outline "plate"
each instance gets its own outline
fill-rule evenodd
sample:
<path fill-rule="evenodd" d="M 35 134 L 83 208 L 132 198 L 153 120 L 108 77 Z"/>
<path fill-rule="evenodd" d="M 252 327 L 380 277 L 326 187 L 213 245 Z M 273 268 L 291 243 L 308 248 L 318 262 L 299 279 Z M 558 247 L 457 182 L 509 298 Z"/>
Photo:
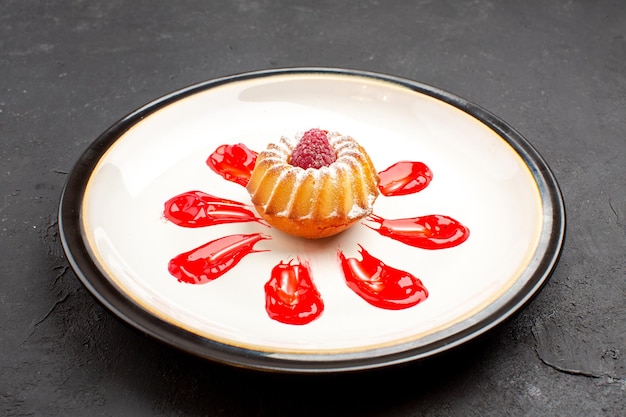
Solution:
<path fill-rule="evenodd" d="M 117 122 L 90 145 L 70 173 L 60 201 L 59 222 L 62 244 L 72 267 L 86 288 L 112 313 L 141 332 L 178 349 L 206 359 L 245 368 L 292 373 L 319 373 L 371 369 L 422 359 L 458 346 L 493 328 L 524 306 L 541 288 L 557 264 L 565 233 L 565 212 L 558 185 L 546 162 L 518 132 L 493 114 L 453 94 L 411 80 L 363 71 L 322 68 L 290 68 L 247 73 L 206 81 L 159 98 Z M 252 156 L 282 136 L 293 137 L 312 127 L 351 135 L 366 149 L 380 175 L 394 167 L 419 165 L 433 175 L 426 183 L 423 176 L 405 177 L 406 184 L 422 181 L 420 188 L 380 194 L 373 206 L 375 217 L 366 218 L 339 235 L 315 241 L 289 236 L 255 219 L 247 188 L 207 161 L 226 149 L 248 150 Z M 166 216 L 166 202 L 191 190 L 214 196 L 239 218 L 195 228 Z M 271 278 L 308 275 L 318 304 L 299 322 L 274 312 L 269 306 L 281 297 L 266 287 Z M 408 219 L 424 222 L 428 215 L 457 222 L 465 237 L 452 245 L 429 248 L 414 240 L 399 238 Z M 214 259 L 213 274 L 191 284 L 175 274 L 174 259 L 190 261 L 190 256 Z M 381 285 L 409 293 L 419 283 L 422 298 L 410 303 L 379 292 Z M 375 302 L 349 282 L 365 283 L 373 295 L 394 305 Z M 278 265 L 291 267 L 291 275 L 275 272 Z M 374 270 L 364 279 L 360 274 L 374 264 Z M 400 277 L 383 285 L 380 278 Z M 177 265 L 187 273 L 190 267 Z"/>

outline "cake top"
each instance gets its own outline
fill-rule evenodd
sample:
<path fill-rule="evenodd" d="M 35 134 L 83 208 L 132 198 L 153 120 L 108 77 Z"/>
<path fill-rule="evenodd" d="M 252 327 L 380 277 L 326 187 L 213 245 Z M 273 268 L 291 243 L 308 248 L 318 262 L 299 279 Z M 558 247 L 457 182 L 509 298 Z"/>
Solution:
<path fill-rule="evenodd" d="M 282 136 L 277 143 L 270 143 L 267 148 L 258 155 L 255 168 L 247 188 L 251 195 L 253 203 L 266 214 L 288 218 L 297 217 L 301 219 L 330 218 L 344 217 L 350 219 L 358 219 L 370 213 L 372 205 L 378 194 L 378 178 L 374 166 L 364 150 L 352 137 L 335 132 L 317 129 L 312 129 L 291 137 Z M 302 143 L 315 145 L 311 147 L 320 153 L 327 151 L 320 150 L 319 140 L 320 136 L 330 146 L 331 158 L 327 155 L 320 160 L 334 160 L 327 165 L 303 167 L 294 165 L 299 159 L 301 164 L 310 149 L 306 149 L 299 156 L 296 150 Z"/>

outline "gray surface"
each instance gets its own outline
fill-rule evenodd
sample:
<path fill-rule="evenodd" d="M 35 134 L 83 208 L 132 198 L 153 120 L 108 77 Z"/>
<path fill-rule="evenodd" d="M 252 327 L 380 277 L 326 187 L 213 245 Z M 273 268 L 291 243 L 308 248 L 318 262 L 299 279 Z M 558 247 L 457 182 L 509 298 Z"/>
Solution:
<path fill-rule="evenodd" d="M 3 0 L 0 4 L 0 260 L 3 270 L 0 291 L 0 415 L 93 416 L 213 415 L 236 416 L 345 415 L 426 416 L 626 416 L 626 218 L 626 4 L 622 1 L 368 1 L 348 2 L 228 1 L 55 1 Z M 547 286 L 520 314 L 474 343 L 433 360 L 384 371 L 336 376 L 294 376 L 256 373 L 203 362 L 160 345 L 121 324 L 92 298 L 69 268 L 59 241 L 56 219 L 58 199 L 68 172 L 88 144 L 114 121 L 143 104 L 173 90 L 214 77 L 263 68 L 312 65 L 366 69 L 410 78 L 453 92 L 492 111 L 518 129 L 545 157 L 561 184 L 568 212 L 568 234 L 561 262 Z"/>

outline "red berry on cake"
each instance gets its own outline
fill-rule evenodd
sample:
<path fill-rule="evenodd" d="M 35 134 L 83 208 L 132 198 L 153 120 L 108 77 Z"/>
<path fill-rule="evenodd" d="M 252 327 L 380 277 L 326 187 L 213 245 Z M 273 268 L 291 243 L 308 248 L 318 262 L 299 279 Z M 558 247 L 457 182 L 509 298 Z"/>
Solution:
<path fill-rule="evenodd" d="M 330 166 L 336 159 L 336 154 L 328 140 L 328 132 L 320 129 L 310 129 L 304 133 L 301 139 L 292 152 L 290 160 L 291 165 L 305 169 L 310 168 L 320 169 L 323 166 Z"/>

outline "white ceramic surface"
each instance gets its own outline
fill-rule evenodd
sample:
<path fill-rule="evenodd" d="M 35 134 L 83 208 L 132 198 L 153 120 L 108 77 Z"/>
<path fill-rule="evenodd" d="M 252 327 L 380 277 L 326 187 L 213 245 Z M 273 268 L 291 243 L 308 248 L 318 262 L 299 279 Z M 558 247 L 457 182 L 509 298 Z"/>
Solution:
<path fill-rule="evenodd" d="M 284 74 L 267 77 L 244 79 L 196 93 L 174 101 L 132 126 L 102 155 L 87 184 L 81 212 L 84 237 L 93 256 L 106 276 L 127 296 L 164 321 L 204 337 L 226 344 L 261 351 L 295 353 L 346 353 L 411 342 L 418 346 L 481 314 L 485 309 L 508 303 L 538 247 L 543 223 L 541 194 L 530 170 L 511 146 L 483 122 L 449 104 L 406 87 L 382 80 L 338 74 Z M 402 159 L 425 162 L 435 175 L 427 189 L 410 196 L 377 198 L 373 212 L 388 219 L 436 214 L 452 216 L 470 229 L 470 239 L 457 247 L 434 251 L 413 248 L 382 236 L 360 224 L 335 237 L 321 241 L 301 240 L 255 223 L 232 224 L 185 230 L 163 219 L 164 201 L 185 191 L 197 190 L 249 204 L 249 197 L 244 187 L 224 180 L 204 163 L 218 145 L 241 143 L 258 152 L 277 138 L 315 127 L 337 131 L 355 137 L 368 152 L 379 171 Z M 430 293 L 427 300 L 409 309 L 396 311 L 383 310 L 367 304 L 346 286 L 336 256 L 338 247 L 357 258 L 357 243 L 390 266 L 407 271 L 420 278 Z M 270 319 L 265 311 L 263 287 L 274 264 L 299 256 L 310 261 L 314 280 L 325 303 L 325 311 L 316 321 L 302 326 L 282 324 Z M 202 286 L 180 283 L 168 273 L 167 264 L 171 257 L 228 234 L 257 232 L 271 235 L 273 239 L 259 243 L 255 248 L 269 251 L 249 255 L 224 276 Z"/>

